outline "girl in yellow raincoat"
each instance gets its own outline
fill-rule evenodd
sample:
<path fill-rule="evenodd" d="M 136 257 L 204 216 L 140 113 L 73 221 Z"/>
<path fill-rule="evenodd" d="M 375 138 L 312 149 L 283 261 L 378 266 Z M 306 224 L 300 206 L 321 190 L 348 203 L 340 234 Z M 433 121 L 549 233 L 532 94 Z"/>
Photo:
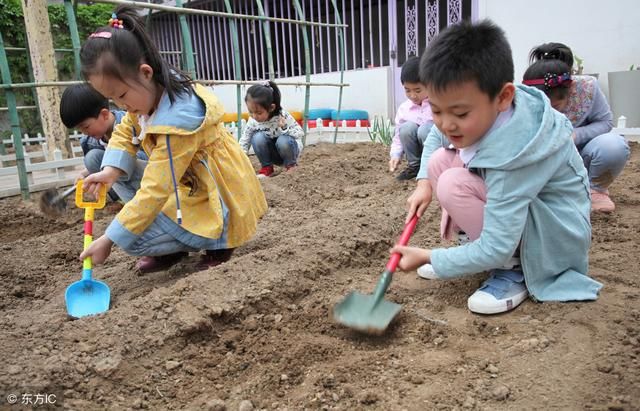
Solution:
<path fill-rule="evenodd" d="M 191 251 L 206 250 L 199 267 L 211 267 L 229 259 L 233 249 L 245 243 L 254 235 L 259 218 L 265 213 L 267 206 L 263 192 L 248 158 L 220 121 L 224 108 L 212 93 L 163 61 L 134 8 L 122 5 L 116 9 L 108 26 L 98 29 L 84 44 L 81 51 L 82 70 L 85 77 L 96 90 L 127 110 L 127 115 L 113 133 L 102 163 L 102 170 L 85 178 L 86 191 L 96 193 L 100 184 L 113 185 L 119 196 L 127 202 L 108 227 L 105 233 L 81 254 L 80 259 L 91 256 L 95 264 L 101 264 L 108 256 L 114 243 L 131 255 L 143 256 L 136 265 L 141 272 L 148 272 L 166 268 L 174 264 Z M 148 155 L 148 164 L 135 159 L 139 144 Z"/>

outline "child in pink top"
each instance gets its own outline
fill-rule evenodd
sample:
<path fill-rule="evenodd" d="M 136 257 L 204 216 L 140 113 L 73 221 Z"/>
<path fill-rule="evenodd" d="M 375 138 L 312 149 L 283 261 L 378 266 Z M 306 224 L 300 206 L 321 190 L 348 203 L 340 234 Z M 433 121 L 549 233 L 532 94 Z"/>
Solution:
<path fill-rule="evenodd" d="M 415 178 L 420 168 L 420 161 L 424 142 L 433 124 L 432 115 L 425 88 L 419 79 L 419 57 L 411 57 L 402 65 L 401 80 L 408 100 L 401 104 L 396 114 L 395 121 L 395 132 L 390 151 L 389 171 L 394 172 L 401 161 L 404 152 L 406 154 L 408 165 L 397 177 L 398 180 L 409 180 Z"/>

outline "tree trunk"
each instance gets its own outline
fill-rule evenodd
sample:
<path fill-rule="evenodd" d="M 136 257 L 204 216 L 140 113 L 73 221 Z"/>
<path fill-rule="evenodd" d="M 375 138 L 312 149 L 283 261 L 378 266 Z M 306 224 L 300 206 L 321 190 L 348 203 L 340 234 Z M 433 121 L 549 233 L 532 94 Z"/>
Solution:
<path fill-rule="evenodd" d="M 34 82 L 49 82 L 58 80 L 56 63 L 46 1 L 38 0 L 21 0 L 33 71 Z M 72 157 L 70 144 L 67 131 L 59 116 L 60 92 L 58 86 L 52 87 L 37 87 L 36 91 L 39 105 L 43 130 L 52 159 L 54 149 L 60 149 L 64 158 Z"/>

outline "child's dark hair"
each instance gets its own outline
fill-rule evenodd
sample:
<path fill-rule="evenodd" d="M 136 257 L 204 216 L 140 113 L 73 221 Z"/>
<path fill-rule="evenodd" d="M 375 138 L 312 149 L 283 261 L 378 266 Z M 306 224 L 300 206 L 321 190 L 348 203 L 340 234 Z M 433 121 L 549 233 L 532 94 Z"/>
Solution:
<path fill-rule="evenodd" d="M 465 21 L 449 27 L 440 33 L 424 52 L 420 62 L 420 79 L 422 83 L 431 87 L 436 91 L 443 91 L 452 85 L 468 81 L 475 81 L 480 89 L 492 99 L 496 97 L 506 83 L 513 82 L 514 78 L 514 68 L 511 49 L 503 30 L 488 19 L 474 24 Z"/>
<path fill-rule="evenodd" d="M 262 107 L 269 112 L 269 119 L 281 114 L 282 109 L 281 104 L 281 94 L 279 89 L 273 81 L 269 81 L 262 84 L 255 84 L 248 88 L 245 97 L 245 103 L 249 98 L 255 103 Z M 275 109 L 271 112 L 271 104 L 275 105 Z"/>
<path fill-rule="evenodd" d="M 73 128 L 88 118 L 97 118 L 103 109 L 109 109 L 109 100 L 88 84 L 76 84 L 66 88 L 62 95 L 60 105 L 60 116 L 63 123 L 67 128 Z"/>
<path fill-rule="evenodd" d="M 420 69 L 420 57 L 414 56 L 406 60 L 404 64 L 402 65 L 400 79 L 402 84 L 409 83 L 420 83 L 420 77 L 419 73 Z"/>
<path fill-rule="evenodd" d="M 145 30 L 144 23 L 137 13 L 135 8 L 125 5 L 120 5 L 113 11 L 117 18 L 123 22 L 123 28 L 116 28 L 109 26 L 101 27 L 86 40 L 82 47 L 80 54 L 83 74 L 85 78 L 96 73 L 106 74 L 126 83 L 126 79 L 137 75 L 140 64 L 147 63 L 153 70 L 153 79 L 159 84 L 163 86 L 172 104 L 175 100 L 177 94 L 191 93 L 191 78 L 163 60 L 157 48 Z"/>
<path fill-rule="evenodd" d="M 567 46 L 561 43 L 547 43 L 533 48 L 529 55 L 530 66 L 525 72 L 523 76 L 523 81 L 526 82 L 532 80 L 549 78 L 553 76 L 567 76 L 571 74 L 574 58 L 571 49 Z M 545 92 L 550 99 L 565 99 L 568 95 L 571 83 L 570 81 L 563 81 L 550 87 L 545 84 L 539 84 L 531 85 Z"/>

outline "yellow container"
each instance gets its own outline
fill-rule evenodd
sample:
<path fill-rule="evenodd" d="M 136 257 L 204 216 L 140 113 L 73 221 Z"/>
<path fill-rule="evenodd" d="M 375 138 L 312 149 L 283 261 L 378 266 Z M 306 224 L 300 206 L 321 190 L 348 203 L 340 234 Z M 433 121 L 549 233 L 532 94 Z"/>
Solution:
<path fill-rule="evenodd" d="M 293 118 L 297 121 L 301 121 L 303 118 L 303 113 L 299 111 L 291 111 L 290 113 Z"/>
<path fill-rule="evenodd" d="M 224 113 L 223 117 L 222 118 L 222 122 L 225 123 L 236 122 L 237 120 L 237 113 Z M 249 120 L 249 115 L 246 111 L 241 113 L 241 118 L 245 120 Z"/>

